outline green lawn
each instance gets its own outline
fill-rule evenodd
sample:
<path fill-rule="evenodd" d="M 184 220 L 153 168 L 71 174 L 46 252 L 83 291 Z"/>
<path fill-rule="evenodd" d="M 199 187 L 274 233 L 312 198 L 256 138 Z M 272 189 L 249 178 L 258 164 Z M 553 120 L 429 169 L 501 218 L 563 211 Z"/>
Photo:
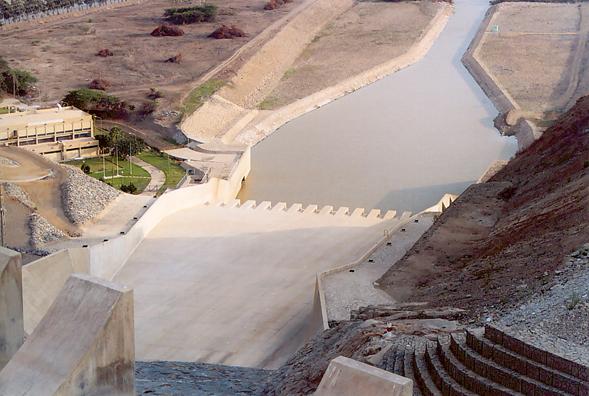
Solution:
<path fill-rule="evenodd" d="M 159 193 L 161 193 L 168 188 L 174 188 L 185 175 L 185 171 L 179 164 L 179 162 L 169 158 L 167 155 L 158 153 L 153 151 L 145 151 L 137 155 L 137 157 L 163 171 L 166 177 L 166 180 L 164 184 L 160 189 Z"/>
<path fill-rule="evenodd" d="M 149 183 L 151 178 L 148 172 L 144 169 L 126 160 L 124 161 L 119 158 L 117 167 L 115 157 L 108 156 L 104 158 L 104 169 L 103 166 L 103 160 L 101 157 L 71 161 L 66 164 L 78 167 L 84 162 L 91 167 L 91 171 L 89 175 L 97 179 L 103 179 L 107 183 L 118 189 L 123 184 L 127 185 L 132 182 L 137 188 L 137 193 L 142 192 Z"/>
<path fill-rule="evenodd" d="M 214 79 L 208 81 L 191 91 L 189 95 L 185 100 L 182 105 L 182 114 L 184 118 L 190 115 L 197 109 L 211 96 L 225 84 L 225 82 L 221 80 Z"/>
<path fill-rule="evenodd" d="M 1 108 L 0 109 L 0 114 L 5 114 L 9 113 L 9 109 L 7 107 L 3 107 Z"/>

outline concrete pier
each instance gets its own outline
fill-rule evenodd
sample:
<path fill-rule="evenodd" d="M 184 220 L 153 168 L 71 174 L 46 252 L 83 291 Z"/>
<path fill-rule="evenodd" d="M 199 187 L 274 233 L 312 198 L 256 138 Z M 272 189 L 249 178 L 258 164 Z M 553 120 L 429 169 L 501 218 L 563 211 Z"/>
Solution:
<path fill-rule="evenodd" d="M 13 396 L 26 395 L 36 396 L 53 395 L 134 395 L 134 348 L 133 297 L 132 290 L 88 275 L 77 274 L 71 276 L 47 313 L 23 345 L 0 373 L 0 394 Z"/>
<path fill-rule="evenodd" d="M 0 248 L 0 371 L 4 367 L 20 347 L 23 342 L 24 335 L 23 312 L 22 287 L 21 258 L 20 253 L 1 247 Z"/>

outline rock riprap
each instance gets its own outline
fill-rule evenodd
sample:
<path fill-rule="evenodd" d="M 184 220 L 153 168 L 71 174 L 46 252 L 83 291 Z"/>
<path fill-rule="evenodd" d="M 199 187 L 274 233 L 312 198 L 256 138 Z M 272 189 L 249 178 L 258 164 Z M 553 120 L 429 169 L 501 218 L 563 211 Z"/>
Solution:
<path fill-rule="evenodd" d="M 14 199 L 18 201 L 27 207 L 34 210 L 36 206 L 29 196 L 19 185 L 12 183 L 7 182 L 2 184 L 3 189 L 5 194 L 9 197 Z"/>
<path fill-rule="evenodd" d="M 31 232 L 30 241 L 30 245 L 35 249 L 39 249 L 46 243 L 65 238 L 68 236 L 65 233 L 57 228 L 42 216 L 37 213 L 32 213 L 29 218 L 29 227 Z"/>
<path fill-rule="evenodd" d="M 73 167 L 65 166 L 67 178 L 62 185 L 62 192 L 63 210 L 70 221 L 75 224 L 82 224 L 93 218 L 105 209 L 109 203 L 115 199 L 120 194 L 117 190 L 102 182 L 85 175 L 81 170 Z"/>

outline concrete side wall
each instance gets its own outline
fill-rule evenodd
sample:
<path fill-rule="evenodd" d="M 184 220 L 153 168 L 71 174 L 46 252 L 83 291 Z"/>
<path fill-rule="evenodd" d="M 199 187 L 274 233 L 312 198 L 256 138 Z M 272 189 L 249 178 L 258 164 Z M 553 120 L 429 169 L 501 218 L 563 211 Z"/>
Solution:
<path fill-rule="evenodd" d="M 27 334 L 31 334 L 35 328 L 42 319 L 60 292 L 70 275 L 74 273 L 83 273 L 88 274 L 90 270 L 90 257 L 88 249 L 78 248 L 70 248 L 72 249 L 63 250 L 35 261 L 24 267 L 22 273 L 23 283 L 24 327 Z"/>
<path fill-rule="evenodd" d="M 23 319 L 22 284 L 21 271 L 21 254 L 5 248 L 0 247 L 0 371 L 4 367 L 21 346 L 24 338 Z"/>
<path fill-rule="evenodd" d="M 412 380 L 366 364 L 341 356 L 339 356 L 331 361 L 323 377 L 315 394 L 317 396 L 354 396 L 358 395 L 385 396 L 413 396 L 413 384 Z"/>
<path fill-rule="evenodd" d="M 404 54 L 387 62 L 346 80 L 332 87 L 327 88 L 274 111 L 268 116 L 236 137 L 235 143 L 254 145 L 286 123 L 292 120 L 372 83 L 409 66 L 415 63 L 424 57 L 446 25 L 453 9 L 450 4 L 444 3 L 439 5 L 438 12 L 425 30 L 421 38 Z"/>
<path fill-rule="evenodd" d="M 90 274 L 106 279 L 112 280 L 147 234 L 166 217 L 179 211 L 208 202 L 218 202 L 229 203 L 235 199 L 241 187 L 241 182 L 250 172 L 250 152 L 249 147 L 243 154 L 228 180 L 212 178 L 207 183 L 179 189 L 164 194 L 154 203 L 128 232 L 127 234 L 91 247 L 90 252 Z"/>
<path fill-rule="evenodd" d="M 464 65 L 486 94 L 500 113 L 506 113 L 516 110 L 521 110 L 518 104 L 505 88 L 501 84 L 482 61 L 479 56 L 480 49 L 484 43 L 485 35 L 493 21 L 496 13 L 501 6 L 501 4 L 490 7 L 477 33 L 469 46 L 462 59 Z M 522 150 L 530 145 L 540 135 L 536 127 L 529 120 L 521 119 L 514 128 L 514 135 L 517 139 L 519 149 Z"/>
<path fill-rule="evenodd" d="M 56 300 L 39 325 L 0 374 L 0 394 L 16 396 L 23 395 L 134 395 L 134 357 L 133 295 L 131 290 L 87 275 L 75 275 L 69 278 Z"/>

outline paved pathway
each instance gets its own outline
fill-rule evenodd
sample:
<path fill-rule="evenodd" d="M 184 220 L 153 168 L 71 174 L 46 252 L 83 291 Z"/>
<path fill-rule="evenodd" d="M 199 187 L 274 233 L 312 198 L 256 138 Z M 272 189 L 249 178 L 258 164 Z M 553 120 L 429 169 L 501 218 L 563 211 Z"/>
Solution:
<path fill-rule="evenodd" d="M 166 181 L 166 177 L 163 171 L 148 163 L 136 157 L 131 157 L 131 162 L 145 169 L 150 175 L 151 179 L 148 185 L 140 195 L 147 195 L 151 196 L 155 194 Z"/>

